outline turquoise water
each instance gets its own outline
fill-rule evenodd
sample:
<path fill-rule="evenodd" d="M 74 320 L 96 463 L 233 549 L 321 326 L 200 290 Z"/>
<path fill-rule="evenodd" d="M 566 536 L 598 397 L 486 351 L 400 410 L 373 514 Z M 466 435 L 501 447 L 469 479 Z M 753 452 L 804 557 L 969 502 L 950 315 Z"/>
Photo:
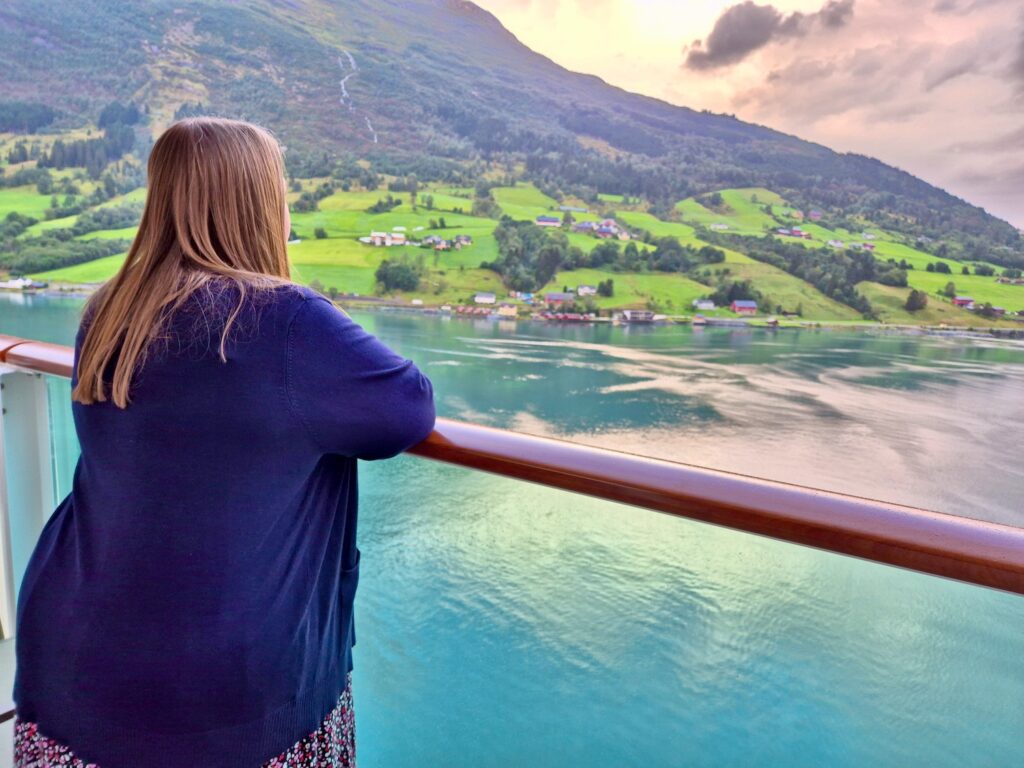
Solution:
<path fill-rule="evenodd" d="M 362 465 L 361 541 L 364 573 L 357 607 L 356 696 L 361 764 L 368 766 L 908 766 L 1016 766 L 1024 746 L 1024 599 L 403 456 L 392 462 Z M 814 332 L 558 327 L 373 314 L 356 318 L 423 366 L 435 382 L 441 413 L 449 416 L 1024 525 L 1020 435 L 1024 420 L 1024 348 L 992 341 Z M 38 299 L 18 305 L 0 300 L 0 332 L 69 342 L 79 309 L 76 302 Z"/>

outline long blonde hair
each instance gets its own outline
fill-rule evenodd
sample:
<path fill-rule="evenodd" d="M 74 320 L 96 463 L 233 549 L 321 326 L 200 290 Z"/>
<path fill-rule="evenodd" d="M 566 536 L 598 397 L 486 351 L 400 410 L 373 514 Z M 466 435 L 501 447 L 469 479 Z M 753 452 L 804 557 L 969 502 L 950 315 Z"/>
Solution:
<path fill-rule="evenodd" d="M 171 313 L 198 290 L 226 281 L 237 288 L 239 301 L 226 320 L 220 339 L 220 357 L 225 361 L 225 342 L 248 291 L 273 287 L 289 279 L 286 221 L 287 211 L 281 152 L 276 140 L 264 129 L 244 122 L 210 118 L 194 118 L 172 124 L 154 144 L 148 163 L 148 193 L 139 229 L 119 273 L 94 296 L 86 310 L 87 328 L 79 356 L 73 399 L 86 405 L 111 399 L 121 409 L 129 405 L 131 379 Z M 103 379 L 112 364 L 112 380 L 109 385 Z"/>

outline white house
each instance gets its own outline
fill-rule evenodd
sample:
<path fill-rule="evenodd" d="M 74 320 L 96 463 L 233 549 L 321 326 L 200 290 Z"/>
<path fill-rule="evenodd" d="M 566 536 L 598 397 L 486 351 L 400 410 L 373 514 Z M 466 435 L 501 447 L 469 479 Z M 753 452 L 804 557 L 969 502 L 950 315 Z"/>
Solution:
<path fill-rule="evenodd" d="M 23 278 L 14 278 L 0 283 L 0 288 L 11 290 L 23 290 L 33 286 L 33 281 L 27 278 L 21 277 Z"/>
<path fill-rule="evenodd" d="M 488 292 L 483 292 L 475 294 L 474 301 L 477 304 L 494 304 L 496 301 L 496 294 Z"/>
<path fill-rule="evenodd" d="M 590 285 L 579 285 L 576 290 L 577 296 L 593 296 L 597 294 L 597 287 Z"/>
<path fill-rule="evenodd" d="M 693 301 L 693 307 L 698 310 L 704 311 L 708 311 L 716 309 L 716 305 L 714 301 L 707 299 L 697 299 Z"/>

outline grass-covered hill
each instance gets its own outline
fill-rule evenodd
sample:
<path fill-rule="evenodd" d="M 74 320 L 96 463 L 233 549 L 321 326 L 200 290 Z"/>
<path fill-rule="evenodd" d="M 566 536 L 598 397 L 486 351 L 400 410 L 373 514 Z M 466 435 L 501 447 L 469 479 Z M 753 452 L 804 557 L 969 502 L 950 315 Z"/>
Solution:
<path fill-rule="evenodd" d="M 55 127 L 76 128 L 96 122 L 104 105 L 116 100 L 143 106 L 150 130 L 157 130 L 176 114 L 211 112 L 255 119 L 273 128 L 288 147 L 292 170 L 305 175 L 326 175 L 340 158 L 371 159 L 379 170 L 437 179 L 471 163 L 504 162 L 547 190 L 643 196 L 659 211 L 692 196 L 724 188 L 767 187 L 798 205 L 866 215 L 895 232 L 946 239 L 968 256 L 1010 264 L 1024 258 L 1020 234 L 1008 224 L 903 172 L 866 157 L 848 155 L 727 116 L 702 113 L 622 91 L 594 77 L 572 73 L 524 47 L 493 16 L 466 0 L 193 0 L 184 3 L 165 0 L 6 0 L 0 7 L 0 65 L 4 99 L 53 109 Z M 7 127 L 25 123 L 21 112 Z"/>
<path fill-rule="evenodd" d="M 756 298 L 765 314 L 791 312 L 806 320 L 833 322 L 862 321 L 866 315 L 881 322 L 982 327 L 1013 323 L 1010 319 L 989 318 L 952 306 L 948 285 L 955 282 L 955 293 L 1014 312 L 1024 310 L 1024 285 L 998 281 L 1005 271 L 990 264 L 935 257 L 898 235 L 860 219 L 855 232 L 826 219 L 802 225 L 808 239 L 779 236 L 777 229 L 796 226 L 798 210 L 777 193 L 763 188 L 725 189 L 712 196 L 679 200 L 668 217 L 654 216 L 646 200 L 601 193 L 588 202 L 572 197 L 553 198 L 528 182 L 488 188 L 489 211 L 479 211 L 480 189 L 428 183 L 418 188 L 416 204 L 397 178 L 385 178 L 381 189 L 327 187 L 329 179 L 295 181 L 290 197 L 295 238 L 289 247 L 297 278 L 330 293 L 356 294 L 431 305 L 471 303 L 474 293 L 490 290 L 505 300 L 517 280 L 528 280 L 523 287 L 540 293 L 608 283 L 608 292 L 586 299 L 587 309 L 648 308 L 675 315 L 692 314 L 695 299 L 716 298 L 720 308 L 703 314 L 730 316 L 726 298 Z M 28 186 L 0 189 L 0 221 L 12 214 L 34 221 L 13 238 L 14 253 L 41 260 L 28 274 L 51 283 L 95 283 L 109 278 L 122 262 L 144 192 L 141 188 L 112 197 L 72 215 L 46 218 L 55 199 Z M 561 205 L 579 209 L 572 215 L 578 223 L 613 217 L 635 238 L 629 242 L 605 241 L 564 227 L 544 231 L 533 224 L 538 216 L 562 216 Z M 372 232 L 404 232 L 410 239 L 472 237 L 472 245 L 447 251 L 407 246 L 380 248 L 359 241 Z M 80 168 L 56 172 L 58 186 L 73 184 L 83 200 L 101 187 Z M 524 250 L 518 273 L 508 268 L 510 231 L 523 241 L 531 237 L 536 247 Z M 381 284 L 381 266 L 389 262 L 414 273 L 411 284 Z M 102 249 L 53 269 L 43 268 L 68 248 Z M 807 271 L 778 256 L 772 249 L 797 249 L 818 271 Z M 846 246 L 871 241 L 875 253 L 860 252 L 860 261 L 828 243 L 842 240 Z M 927 307 L 910 313 L 905 306 L 911 288 L 927 295 Z M 556 261 L 544 266 L 545 251 L 556 254 Z M 865 260 L 873 265 L 868 275 L 861 271 Z M 303 199 L 317 198 L 314 206 L 300 204 Z M 30 250 L 27 243 L 47 242 Z"/>

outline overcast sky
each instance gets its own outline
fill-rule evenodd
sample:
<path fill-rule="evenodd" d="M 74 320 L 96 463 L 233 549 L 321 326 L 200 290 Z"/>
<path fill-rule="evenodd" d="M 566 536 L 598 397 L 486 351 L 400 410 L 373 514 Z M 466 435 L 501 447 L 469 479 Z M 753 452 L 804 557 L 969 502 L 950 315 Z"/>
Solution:
<path fill-rule="evenodd" d="M 526 44 L 571 69 L 595 74 L 616 85 L 690 107 L 729 113 L 845 151 L 865 153 L 907 170 L 1024 228 L 1024 0 L 777 0 L 773 3 L 720 0 L 478 0 Z"/>

